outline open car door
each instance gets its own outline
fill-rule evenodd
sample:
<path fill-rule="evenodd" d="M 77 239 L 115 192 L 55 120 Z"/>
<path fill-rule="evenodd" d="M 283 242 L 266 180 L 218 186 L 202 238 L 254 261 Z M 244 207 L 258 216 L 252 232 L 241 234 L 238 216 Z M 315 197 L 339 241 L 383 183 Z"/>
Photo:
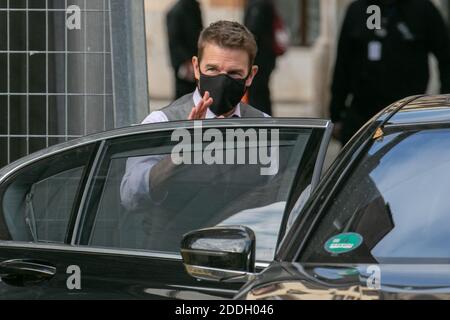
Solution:
<path fill-rule="evenodd" d="M 14 194 L 15 189 L 7 189 L 19 178 L 21 189 L 38 190 L 43 197 L 51 197 L 52 188 L 39 191 L 47 185 L 31 181 L 26 167 L 5 178 L 0 186 L 3 196 L 2 200 L 3 228 L 7 230 L 23 229 L 17 239 L 12 235 L 0 242 L 0 263 L 20 259 L 25 262 L 37 261 L 50 267 L 54 275 L 34 285 L 34 298 L 60 298 L 81 296 L 85 298 L 156 298 L 197 299 L 232 298 L 243 284 L 215 283 L 193 279 L 185 270 L 179 253 L 181 238 L 189 231 L 216 226 L 231 225 L 243 225 L 255 230 L 257 270 L 262 271 L 273 259 L 277 244 L 288 226 L 290 212 L 305 202 L 318 184 L 332 129 L 331 121 L 314 119 L 267 119 L 235 119 L 173 122 L 140 126 L 127 130 L 117 130 L 107 138 L 96 142 L 100 145 L 80 184 L 77 197 L 72 203 L 72 232 L 57 245 L 40 240 L 39 234 L 24 236 L 30 231 L 29 224 L 23 223 L 31 213 L 24 198 L 23 211 L 16 211 L 20 217 L 13 218 L 11 208 L 20 207 Z M 80 288 L 66 288 L 69 266 L 76 266 L 80 276 Z M 38 230 L 46 231 L 46 209 L 40 207 L 43 215 L 38 221 Z M 2 283 L 1 291 L 6 294 L 13 285 Z M 15 297 L 20 296 L 20 289 L 14 288 Z"/>

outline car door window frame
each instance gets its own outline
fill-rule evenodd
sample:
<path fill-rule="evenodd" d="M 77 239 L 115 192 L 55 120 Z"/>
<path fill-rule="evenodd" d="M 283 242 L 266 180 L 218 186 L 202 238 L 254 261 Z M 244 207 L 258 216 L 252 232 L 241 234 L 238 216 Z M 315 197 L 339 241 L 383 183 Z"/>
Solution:
<path fill-rule="evenodd" d="M 92 167 L 94 158 L 98 150 L 98 146 L 97 142 L 89 142 L 81 145 L 77 145 L 69 147 L 49 153 L 41 155 L 24 162 L 23 164 L 19 165 L 2 178 L 0 182 L 3 190 L 0 195 L 3 200 L 4 193 L 8 187 L 12 184 L 15 178 L 22 173 L 30 169 L 40 162 L 45 161 L 51 161 L 51 159 L 62 155 L 66 153 L 72 152 L 78 148 L 90 148 L 89 160 L 84 167 L 81 175 L 79 184 L 76 191 L 70 212 L 65 236 L 64 243 L 55 243 L 52 245 L 62 246 L 71 244 L 74 224 L 77 218 L 79 206 L 86 187 L 86 179 Z M 16 244 L 20 246 L 32 244 L 38 246 L 47 244 L 44 242 L 39 242 L 39 241 L 31 243 L 21 241 L 9 240 L 11 241 L 0 240 L 0 247 L 6 243 L 9 245 Z M 3 215 L 0 217 L 2 220 L 2 224 L 6 225 Z"/>
<path fill-rule="evenodd" d="M 60 251 L 67 251 L 101 253 L 107 253 L 125 255 L 162 258 L 167 259 L 182 260 L 180 254 L 172 254 L 157 252 L 125 249 L 101 248 L 79 246 L 79 236 L 82 229 L 83 218 L 86 201 L 86 196 L 90 192 L 92 175 L 97 168 L 104 152 L 105 144 L 112 139 L 134 135 L 146 134 L 152 132 L 158 132 L 170 130 L 179 127 L 180 123 L 186 124 L 186 121 L 176 122 L 169 124 L 158 124 L 139 126 L 141 130 L 134 132 L 128 132 L 125 130 L 115 136 L 100 138 L 88 141 L 80 145 L 73 145 L 61 150 L 51 151 L 51 153 L 43 154 L 36 158 L 24 159 L 23 163 L 14 168 L 4 176 L 1 177 L 1 184 L 14 176 L 16 173 L 38 161 L 58 154 L 62 152 L 67 151 L 90 144 L 96 144 L 92 154 L 92 158 L 83 175 L 83 188 L 77 191 L 77 195 L 74 204 L 75 211 L 71 213 L 71 219 L 68 227 L 70 230 L 65 244 L 26 243 L 11 241 L 0 241 L 0 247 L 36 248 L 34 249 L 45 248 Z M 330 135 L 332 126 L 330 121 L 319 119 L 299 119 L 301 118 L 279 119 L 271 118 L 272 123 L 268 123 L 259 119 L 239 119 L 240 124 L 249 127 L 254 127 L 260 124 L 265 127 L 321 128 L 328 130 Z M 270 263 L 262 262 L 256 262 L 257 269 L 261 270 L 267 267 Z M 231 124 L 224 122 L 227 120 L 216 120 L 218 127 L 227 127 Z M 326 146 L 328 142 L 322 141 L 322 145 Z M 315 168 L 320 171 L 322 166 Z M 320 159 L 316 161 L 320 165 Z"/>
<path fill-rule="evenodd" d="M 310 139 L 307 146 L 305 146 L 305 150 L 310 150 L 308 147 L 309 144 L 314 144 L 316 141 L 320 141 L 320 146 L 317 150 L 317 153 L 313 171 L 309 195 L 306 197 L 309 199 L 318 186 L 320 181 L 327 151 L 332 135 L 333 129 L 333 125 L 330 121 L 326 126 L 321 139 L 317 133 L 317 137 L 310 137 Z M 299 182 L 302 171 L 302 163 L 299 162 L 291 190 L 287 200 L 287 202 L 277 241 L 276 252 L 277 252 L 286 237 L 288 229 L 287 225 L 291 215 L 294 214 L 293 210 L 298 210 L 301 212 L 295 212 L 297 216 L 301 214 L 303 208 L 296 208 L 296 203 L 302 195 L 301 188 L 299 190 Z M 308 162 L 309 160 L 303 156 L 302 161 Z M 318 138 L 315 142 L 313 138 Z"/>
<path fill-rule="evenodd" d="M 320 129 L 324 130 L 318 151 L 318 155 L 315 161 L 315 166 L 313 172 L 312 187 L 315 189 L 320 180 L 321 173 L 329 141 L 330 140 L 333 126 L 330 120 L 314 119 L 296 119 L 294 118 L 278 119 L 270 118 L 271 122 L 267 123 L 268 118 L 263 121 L 259 119 L 241 119 L 233 120 L 233 124 L 228 120 L 220 121 L 214 120 L 214 126 L 212 121 L 204 121 L 205 127 L 218 128 L 227 128 L 231 127 L 240 128 L 254 128 L 258 127 L 269 128 L 290 128 Z M 93 209 L 89 200 L 92 195 L 94 186 L 90 180 L 89 188 L 86 188 L 83 197 L 82 205 L 79 211 L 77 225 L 72 244 L 75 245 L 80 245 L 94 251 L 103 252 L 119 252 L 132 254 L 138 252 L 147 257 L 154 257 L 169 256 L 180 261 L 182 257 L 178 254 L 146 250 L 119 248 L 106 248 L 92 247 L 87 244 L 87 235 L 91 233 L 85 231 L 86 226 L 92 231 L 93 222 L 98 211 Z M 123 135 L 121 136 L 111 137 L 105 140 L 99 150 L 95 161 L 95 165 L 92 169 L 90 175 L 91 180 L 98 172 L 107 160 L 108 147 L 114 140 L 131 136 L 129 135 Z M 179 128 L 194 129 L 194 122 L 182 121 L 166 123 L 166 126 L 159 125 L 153 129 L 132 134 L 132 136 L 139 136 L 164 132 L 169 132 Z M 261 270 L 267 267 L 270 262 L 261 261 L 257 261 L 257 267 Z M 287 221 L 286 214 L 287 205 L 282 218 L 283 225 Z M 296 173 L 296 179 L 300 171 L 301 165 L 299 163 Z M 281 237 L 277 238 L 277 245 L 275 252 L 277 251 Z M 292 201 L 291 189 L 287 201 Z M 99 201 L 94 201 L 96 210 L 98 208 Z M 97 191 L 103 190 L 104 184 L 103 182 Z M 279 235 L 281 234 L 281 226 L 280 224 Z M 89 221 L 90 227 L 85 224 Z M 293 185 L 297 183 L 294 179 Z"/>

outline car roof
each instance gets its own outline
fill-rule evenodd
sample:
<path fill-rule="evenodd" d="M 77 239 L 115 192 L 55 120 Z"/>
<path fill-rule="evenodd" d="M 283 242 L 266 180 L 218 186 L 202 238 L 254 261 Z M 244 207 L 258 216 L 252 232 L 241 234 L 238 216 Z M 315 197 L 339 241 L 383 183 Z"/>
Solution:
<path fill-rule="evenodd" d="M 438 123 L 450 123 L 450 95 L 429 95 L 417 96 L 405 101 L 402 105 L 396 108 L 390 108 L 390 116 L 386 118 L 386 114 L 380 116 L 381 121 L 385 117 L 387 126 L 392 125 L 422 124 L 425 123 L 429 124 Z"/>

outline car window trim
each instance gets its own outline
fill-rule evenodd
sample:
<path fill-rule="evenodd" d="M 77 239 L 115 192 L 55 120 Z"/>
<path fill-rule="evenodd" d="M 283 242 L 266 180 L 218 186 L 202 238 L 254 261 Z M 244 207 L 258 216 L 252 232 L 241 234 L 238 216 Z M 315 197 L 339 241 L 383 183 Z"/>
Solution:
<path fill-rule="evenodd" d="M 78 245 L 83 228 L 83 222 L 86 217 L 86 202 L 90 193 L 94 174 L 101 164 L 107 147 L 111 141 L 120 138 L 171 131 L 182 128 L 187 129 L 194 129 L 196 125 L 195 121 L 175 121 L 166 123 L 141 125 L 114 130 L 112 132 L 125 131 L 121 134 L 106 136 L 104 132 L 93 136 L 93 139 L 84 141 L 78 145 L 76 144 L 70 145 L 39 156 L 31 159 L 24 159 L 25 161 L 3 176 L 0 177 L 0 184 L 16 172 L 29 165 L 46 158 L 84 146 L 96 143 L 100 145 L 94 151 L 95 157 L 89 169 L 87 181 L 82 191 L 81 199 L 79 203 L 74 225 L 71 234 L 70 245 Z M 240 128 L 253 127 L 278 128 L 329 129 L 332 124 L 330 120 L 314 118 L 266 118 L 262 120 L 259 118 L 254 119 L 248 118 L 219 120 L 218 119 L 202 121 L 202 128 Z M 140 130 L 135 132 L 134 127 L 139 127 L 140 129 L 151 128 L 153 130 Z M 185 124 L 186 126 L 180 128 L 180 124 Z M 318 179 L 320 179 L 320 169 L 318 172 Z M 96 136 L 100 136 L 100 138 L 95 139 Z M 267 262 L 260 262 L 264 264 Z"/>
<path fill-rule="evenodd" d="M 58 244 L 32 243 L 9 241 L 0 241 L 0 248 L 23 249 L 30 249 L 34 250 L 38 249 L 62 252 L 94 253 L 127 256 L 144 257 L 148 258 L 167 259 L 171 260 L 182 261 L 182 257 L 180 254 L 138 250 L 126 249 L 103 248 L 86 246 L 80 246 L 64 244 Z M 264 269 L 270 265 L 270 262 L 256 261 L 256 267 Z"/>
<path fill-rule="evenodd" d="M 70 245 L 74 232 L 74 230 L 78 216 L 78 209 L 82 202 L 82 197 L 84 193 L 87 183 L 90 171 L 94 163 L 95 158 L 100 146 L 98 142 L 93 143 L 84 145 L 79 148 L 81 148 L 92 145 L 91 155 L 90 155 L 88 163 L 84 166 L 82 175 L 79 186 L 78 186 L 72 207 L 66 232 L 65 243 Z"/>
<path fill-rule="evenodd" d="M 92 159 L 98 150 L 98 143 L 93 141 L 85 143 L 68 148 L 62 148 L 57 151 L 25 161 L 6 174 L 0 177 L 0 186 L 7 186 L 11 184 L 11 180 L 13 180 L 25 170 L 29 169 L 42 161 L 47 161 L 66 153 L 72 152 L 77 149 L 85 148 L 89 148 L 89 161 L 84 165 L 77 168 L 83 168 L 79 184 L 77 188 L 71 208 L 64 238 L 64 244 L 68 244 L 72 233 L 73 221 L 76 217 L 79 204 L 79 200 L 84 190 L 84 182 L 87 176 L 92 163 Z M 4 189 L 0 194 L 0 205 L 2 205 L 4 193 Z M 0 240 L 1 242 L 6 240 Z M 2 170 L 6 168 L 5 166 Z M 69 170 L 75 169 L 73 168 Z"/>
<path fill-rule="evenodd" d="M 263 121 L 259 118 L 255 119 L 247 118 L 241 118 L 234 120 L 227 119 L 225 120 L 206 120 L 201 122 L 203 129 L 214 128 L 282 128 L 309 129 L 314 130 L 320 129 L 325 131 L 324 135 L 328 131 L 331 138 L 332 128 L 332 124 L 331 120 L 318 119 L 312 118 L 265 118 L 266 121 Z M 175 122 L 162 123 L 167 125 L 156 124 L 159 128 L 153 130 L 143 131 L 135 133 L 110 137 L 104 140 L 98 155 L 99 157 L 98 161 L 92 169 L 91 174 L 93 175 L 103 166 L 108 149 L 114 140 L 149 134 L 156 134 L 164 132 L 172 132 L 181 128 L 189 130 L 194 128 L 199 125 L 194 121 L 175 121 Z M 87 207 L 93 186 L 91 180 L 89 184 L 89 188 L 85 188 L 86 194 L 83 200 L 83 208 L 80 207 L 79 215 L 86 219 L 87 216 L 94 213 L 87 213 Z M 84 226 L 80 222 L 72 245 L 78 245 L 82 240 Z M 317 183 L 320 181 L 321 169 L 314 167 L 313 179 L 316 174 Z M 326 148 L 322 143 L 321 148 L 324 148 L 326 153 Z M 180 124 L 186 124 L 186 126 L 180 126 Z M 150 125 L 142 125 L 146 127 Z"/>
<path fill-rule="evenodd" d="M 316 189 L 319 184 L 321 178 L 323 167 L 325 160 L 329 144 L 330 143 L 334 126 L 332 122 L 329 121 L 324 131 L 314 167 L 314 169 L 311 181 L 311 190 L 308 199 L 310 198 Z M 287 212 L 287 208 L 283 215 L 283 220 L 280 228 L 275 251 L 275 256 L 277 256 L 278 249 L 282 246 L 286 238 L 286 234 L 289 230 L 286 228 L 286 224 L 293 209 Z M 301 170 L 299 169 L 297 172 L 297 177 Z M 294 192 L 291 188 L 290 193 Z M 288 203 L 290 200 L 288 198 Z"/>
<path fill-rule="evenodd" d="M 94 176 L 100 162 L 106 142 L 105 140 L 102 140 L 96 151 L 95 157 L 89 169 L 89 172 L 87 177 L 86 182 L 82 190 L 82 194 L 78 204 L 78 210 L 76 210 L 76 216 L 75 221 L 72 232 L 70 243 L 72 246 L 77 244 L 78 239 L 78 235 L 81 234 L 82 226 L 83 221 L 84 223 L 84 216 L 86 201 L 87 200 Z"/>
<path fill-rule="evenodd" d="M 148 133 L 170 131 L 177 129 L 193 129 L 195 125 L 194 121 L 175 121 L 159 123 L 145 124 L 130 126 L 87 136 L 47 148 L 22 158 L 0 169 L 0 185 L 12 175 L 19 170 L 35 162 L 52 156 L 61 152 L 69 151 L 82 146 L 118 138 Z M 238 118 L 236 119 L 227 119 L 223 120 L 219 119 L 207 120 L 202 120 L 202 127 L 207 128 L 242 127 L 256 127 L 260 126 L 269 128 L 274 127 L 287 128 L 291 127 L 298 128 L 325 128 L 330 121 L 318 118 Z"/>
<path fill-rule="evenodd" d="M 311 195 L 315 191 L 320 181 L 323 169 L 323 167 L 327 153 L 329 144 L 331 140 L 333 131 L 334 125 L 330 120 L 326 126 L 324 134 L 316 161 L 315 167 L 312 179 L 311 190 Z"/>

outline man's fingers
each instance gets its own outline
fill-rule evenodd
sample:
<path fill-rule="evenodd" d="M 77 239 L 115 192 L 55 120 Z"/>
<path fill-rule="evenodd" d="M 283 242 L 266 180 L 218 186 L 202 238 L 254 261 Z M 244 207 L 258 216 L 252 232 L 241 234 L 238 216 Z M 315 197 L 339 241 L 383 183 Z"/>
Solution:
<path fill-rule="evenodd" d="M 204 102 L 202 99 L 198 104 L 197 106 L 194 106 L 189 115 L 188 120 L 197 120 L 198 118 L 199 111 L 202 107 L 204 103 Z"/>
<path fill-rule="evenodd" d="M 207 91 L 206 91 L 203 97 L 203 101 L 206 102 L 210 97 L 210 93 Z"/>
<path fill-rule="evenodd" d="M 204 102 L 203 98 L 202 100 L 199 100 L 201 101 L 197 104 L 198 105 L 194 107 L 197 109 L 197 110 L 201 108 L 203 106 Z"/>
<path fill-rule="evenodd" d="M 209 103 L 210 102 L 208 101 L 213 99 L 210 98 L 208 99 L 210 100 L 204 101 L 202 100 L 203 101 L 202 105 L 198 109 L 199 114 L 203 114 L 208 108 L 211 104 Z"/>
<path fill-rule="evenodd" d="M 209 106 L 211 105 L 210 100 L 212 100 L 212 98 L 210 98 L 210 96 L 209 92 L 205 92 L 205 93 L 198 108 L 197 109 L 198 114 L 197 115 L 199 119 L 203 119 L 206 117 L 206 113 Z"/>
<path fill-rule="evenodd" d="M 195 107 L 193 108 L 192 109 L 188 117 L 188 120 L 194 120 L 195 118 L 195 113 L 196 109 Z"/>
<path fill-rule="evenodd" d="M 199 111 L 204 112 L 208 108 L 207 101 L 212 98 L 210 98 L 210 93 L 207 91 L 206 91 L 202 99 L 202 105 L 199 109 Z"/>
<path fill-rule="evenodd" d="M 191 111 L 189 115 L 188 120 L 195 120 L 204 119 L 206 116 L 207 109 L 213 104 L 213 100 L 210 96 L 209 92 L 205 92 L 205 93 L 202 99 Z"/>
<path fill-rule="evenodd" d="M 213 98 L 210 98 L 204 103 L 205 109 L 210 107 L 213 103 Z"/>

